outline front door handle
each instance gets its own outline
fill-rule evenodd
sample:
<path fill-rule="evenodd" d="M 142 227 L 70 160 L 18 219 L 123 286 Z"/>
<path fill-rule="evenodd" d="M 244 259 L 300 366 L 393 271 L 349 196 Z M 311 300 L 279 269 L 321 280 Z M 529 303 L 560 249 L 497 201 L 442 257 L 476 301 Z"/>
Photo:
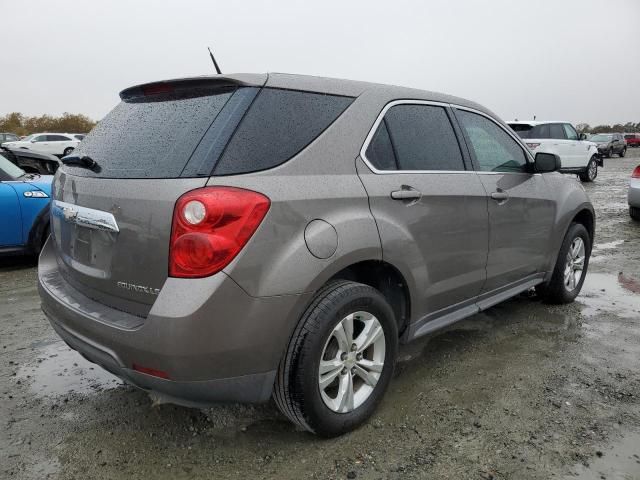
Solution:
<path fill-rule="evenodd" d="M 421 192 L 410 187 L 408 188 L 403 188 L 402 190 L 392 191 L 391 194 L 391 198 L 395 200 L 419 200 L 422 196 Z"/>
<path fill-rule="evenodd" d="M 496 192 L 491 193 L 491 198 L 501 203 L 509 199 L 509 194 L 503 191 L 498 191 Z"/>

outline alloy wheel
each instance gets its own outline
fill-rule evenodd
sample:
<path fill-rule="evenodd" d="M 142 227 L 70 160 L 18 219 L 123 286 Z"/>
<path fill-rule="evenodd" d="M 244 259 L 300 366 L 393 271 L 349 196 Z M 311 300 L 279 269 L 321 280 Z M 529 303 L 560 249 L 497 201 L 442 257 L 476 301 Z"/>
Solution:
<path fill-rule="evenodd" d="M 335 326 L 325 344 L 319 365 L 318 382 L 322 400 L 327 407 L 336 413 L 349 413 L 361 406 L 372 394 L 384 368 L 386 347 L 385 336 L 381 323 L 373 314 L 363 311 L 357 311 L 346 316 Z"/>
<path fill-rule="evenodd" d="M 595 161 L 591 160 L 588 167 L 588 175 L 590 180 L 594 180 L 596 178 L 597 174 L 597 165 Z"/>
<path fill-rule="evenodd" d="M 583 239 L 580 237 L 575 237 L 572 242 L 567 255 L 564 273 L 564 284 L 567 291 L 571 292 L 577 288 L 580 282 L 583 273 L 585 260 L 585 245 Z"/>

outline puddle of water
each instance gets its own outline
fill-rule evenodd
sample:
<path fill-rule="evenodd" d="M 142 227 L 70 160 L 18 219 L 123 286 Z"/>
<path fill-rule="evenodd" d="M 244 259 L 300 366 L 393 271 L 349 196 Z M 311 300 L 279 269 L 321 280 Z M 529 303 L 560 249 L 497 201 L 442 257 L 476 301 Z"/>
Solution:
<path fill-rule="evenodd" d="M 582 465 L 575 466 L 573 474 L 564 478 L 568 479 L 578 478 L 582 480 L 602 479 L 613 480 L 635 480 L 640 479 L 640 434 L 633 433 L 625 435 L 622 439 L 601 451 L 601 456 L 596 456 L 594 461 L 591 462 L 589 468 Z"/>
<path fill-rule="evenodd" d="M 62 342 L 45 345 L 37 354 L 35 361 L 20 368 L 16 376 L 20 380 L 28 383 L 32 392 L 41 396 L 60 396 L 72 393 L 88 394 L 118 387 L 122 384 L 121 380 L 94 364 L 86 360 L 79 354 L 71 349 Z"/>
<path fill-rule="evenodd" d="M 621 317 L 628 318 L 638 318 L 640 315 L 640 295 L 633 293 L 631 289 L 625 288 L 625 280 L 627 277 L 615 275 L 599 273 L 588 273 L 585 280 L 581 293 L 577 299 L 581 303 L 585 305 L 582 314 L 587 317 L 596 315 L 601 311 L 613 313 Z"/>

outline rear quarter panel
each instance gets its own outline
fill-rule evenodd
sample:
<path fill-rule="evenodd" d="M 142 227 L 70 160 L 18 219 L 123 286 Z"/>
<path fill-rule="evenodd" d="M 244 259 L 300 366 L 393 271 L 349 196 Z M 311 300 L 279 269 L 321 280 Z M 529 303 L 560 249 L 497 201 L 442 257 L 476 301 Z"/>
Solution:
<path fill-rule="evenodd" d="M 263 193 L 271 200 L 271 207 L 261 225 L 242 251 L 223 271 L 235 281 L 251 296 L 268 296 L 314 292 L 340 270 L 359 261 L 381 259 L 381 246 L 375 222 L 370 212 L 367 194 L 356 173 L 355 159 L 377 112 L 367 110 L 368 101 L 363 103 L 356 100 L 331 126 L 294 158 L 271 170 L 242 175 L 212 177 L 207 185 L 235 186 Z M 335 253 L 328 258 L 318 258 L 310 252 L 305 239 L 305 228 L 314 219 L 320 219 L 332 225 L 336 233 Z"/>

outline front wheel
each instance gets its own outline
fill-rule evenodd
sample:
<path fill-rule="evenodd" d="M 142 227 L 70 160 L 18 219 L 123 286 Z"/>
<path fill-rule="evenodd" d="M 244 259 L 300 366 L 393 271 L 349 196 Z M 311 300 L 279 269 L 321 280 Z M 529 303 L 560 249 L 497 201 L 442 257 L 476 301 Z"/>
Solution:
<path fill-rule="evenodd" d="M 353 430 L 369 418 L 381 400 L 392 377 L 397 351 L 398 333 L 393 311 L 381 293 L 370 286 L 348 281 L 337 281 L 329 284 L 319 292 L 300 320 L 278 369 L 274 391 L 274 400 L 283 414 L 300 427 L 325 437 L 333 437 Z"/>
<path fill-rule="evenodd" d="M 640 221 L 640 208 L 636 207 L 629 206 L 629 214 L 632 219 L 638 221 Z"/>
<path fill-rule="evenodd" d="M 543 299 L 549 303 L 562 304 L 573 302 L 581 290 L 587 272 L 591 249 L 591 239 L 589 233 L 582 224 L 572 223 L 564 239 L 557 258 L 551 280 L 545 285 L 538 286 L 537 290 Z"/>
<path fill-rule="evenodd" d="M 620 157 L 624 157 L 626 153 L 626 148 L 627 147 L 623 148 L 619 154 Z"/>
<path fill-rule="evenodd" d="M 585 171 L 579 175 L 581 180 L 584 182 L 590 182 L 594 181 L 598 174 L 597 159 L 595 156 L 592 156 L 589 162 Z"/>

